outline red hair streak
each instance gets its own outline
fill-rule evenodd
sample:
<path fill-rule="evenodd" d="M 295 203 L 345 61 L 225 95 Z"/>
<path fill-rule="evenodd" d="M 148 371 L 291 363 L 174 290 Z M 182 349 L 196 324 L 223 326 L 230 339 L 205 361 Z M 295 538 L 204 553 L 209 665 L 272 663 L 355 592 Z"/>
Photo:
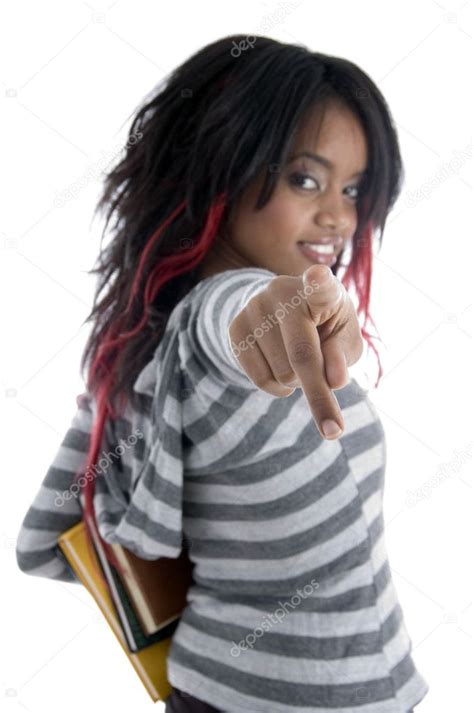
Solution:
<path fill-rule="evenodd" d="M 107 418 L 116 419 L 118 414 L 109 399 L 114 380 L 114 366 L 124 342 L 132 337 L 145 327 L 148 318 L 147 309 L 164 285 L 178 275 L 189 272 L 201 262 L 216 236 L 225 208 L 225 194 L 221 194 L 210 207 L 204 228 L 190 249 L 180 253 L 162 257 L 150 273 L 143 288 L 143 274 L 149 256 L 163 231 L 186 206 L 185 202 L 181 203 L 150 237 L 141 257 L 133 282 L 125 314 L 129 313 L 134 299 L 143 290 L 144 302 L 143 316 L 135 327 L 127 332 L 120 331 L 124 314 L 108 331 L 90 368 L 87 387 L 90 394 L 96 398 L 97 415 L 92 426 L 89 448 L 84 472 L 94 474 L 94 478 L 86 477 L 84 487 L 80 486 L 84 494 L 84 519 L 87 543 L 90 552 L 94 552 L 91 534 L 91 526 L 95 529 L 104 548 L 107 559 L 119 572 L 123 573 L 123 569 L 109 546 L 100 535 L 93 505 L 93 499 L 95 488 L 95 471 L 100 455 Z M 100 570 L 98 574 L 110 592 L 109 586 Z M 74 477 L 75 483 L 83 473 L 79 470 Z M 124 405 L 122 400 L 119 411 Z"/>
<path fill-rule="evenodd" d="M 341 281 L 348 290 L 351 285 L 354 285 L 358 300 L 357 311 L 358 315 L 362 313 L 364 317 L 364 322 L 360 327 L 362 336 L 375 353 L 377 358 L 379 371 L 375 387 L 377 388 L 383 372 L 379 355 L 377 350 L 373 344 L 371 336 L 366 329 L 368 319 L 376 326 L 369 312 L 372 271 L 373 227 L 372 223 L 369 222 L 360 237 L 356 237 L 353 243 L 351 260 Z"/>

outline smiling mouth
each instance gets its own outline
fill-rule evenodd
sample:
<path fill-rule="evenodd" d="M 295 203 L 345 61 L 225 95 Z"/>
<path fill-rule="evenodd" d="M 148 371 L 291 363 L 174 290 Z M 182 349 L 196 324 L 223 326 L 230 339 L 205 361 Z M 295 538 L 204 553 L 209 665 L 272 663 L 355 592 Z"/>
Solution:
<path fill-rule="evenodd" d="M 300 244 L 306 245 L 312 250 L 318 253 L 326 255 L 335 255 L 335 246 L 332 244 L 313 243 L 304 241 L 300 241 Z"/>
<path fill-rule="evenodd" d="M 304 241 L 299 241 L 298 244 L 299 249 L 304 256 L 313 263 L 325 264 L 331 267 L 337 262 L 337 255 L 332 244 L 331 245 L 315 244 L 308 243 Z"/>

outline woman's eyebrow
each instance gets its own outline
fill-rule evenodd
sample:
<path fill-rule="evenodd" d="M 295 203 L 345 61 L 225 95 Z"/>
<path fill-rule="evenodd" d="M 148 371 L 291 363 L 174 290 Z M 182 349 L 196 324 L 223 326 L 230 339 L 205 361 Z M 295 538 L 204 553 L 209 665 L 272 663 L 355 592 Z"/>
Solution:
<path fill-rule="evenodd" d="M 299 153 L 290 157 L 288 162 L 291 162 L 302 156 L 309 158 L 321 164 L 327 168 L 331 169 L 335 166 L 329 160 L 321 156 L 308 151 L 303 151 Z M 354 173 L 351 177 L 352 178 L 356 176 L 368 174 L 368 170 L 366 169 L 359 172 Z"/>

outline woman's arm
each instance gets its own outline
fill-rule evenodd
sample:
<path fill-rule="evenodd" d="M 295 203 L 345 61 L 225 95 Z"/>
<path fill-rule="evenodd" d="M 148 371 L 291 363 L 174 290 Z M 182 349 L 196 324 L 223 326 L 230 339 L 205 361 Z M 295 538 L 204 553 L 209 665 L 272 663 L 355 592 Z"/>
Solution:
<path fill-rule="evenodd" d="M 80 469 L 84 470 L 89 445 L 92 414 L 89 397 L 84 393 L 77 397 L 78 409 L 53 461 L 49 468 L 39 489 L 23 520 L 16 543 L 16 557 L 19 568 L 26 574 L 54 579 L 67 582 L 80 582 L 58 546 L 58 536 L 81 520 L 82 512 L 78 496 L 78 488 L 70 489 L 76 472 Z"/>
<path fill-rule="evenodd" d="M 265 288 L 275 276 L 274 272 L 261 268 L 249 268 L 223 271 L 200 283 L 194 296 L 190 296 L 188 323 L 188 336 L 193 352 L 193 358 L 197 355 L 202 359 L 204 370 L 211 371 L 218 378 L 224 382 L 252 390 L 257 388 L 247 375 L 234 355 L 229 334 L 229 325 L 234 318 L 245 306 L 249 300 Z"/>

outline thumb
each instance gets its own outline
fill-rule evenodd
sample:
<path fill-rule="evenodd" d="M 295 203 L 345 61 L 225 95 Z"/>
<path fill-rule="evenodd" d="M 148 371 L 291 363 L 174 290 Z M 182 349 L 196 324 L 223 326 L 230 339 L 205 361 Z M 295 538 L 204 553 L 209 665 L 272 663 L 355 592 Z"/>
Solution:
<path fill-rule="evenodd" d="M 344 294 L 344 290 L 343 286 L 335 276 L 327 265 L 321 264 L 311 265 L 302 275 L 304 293 L 310 313 L 316 325 L 324 324 L 336 311 Z"/>

